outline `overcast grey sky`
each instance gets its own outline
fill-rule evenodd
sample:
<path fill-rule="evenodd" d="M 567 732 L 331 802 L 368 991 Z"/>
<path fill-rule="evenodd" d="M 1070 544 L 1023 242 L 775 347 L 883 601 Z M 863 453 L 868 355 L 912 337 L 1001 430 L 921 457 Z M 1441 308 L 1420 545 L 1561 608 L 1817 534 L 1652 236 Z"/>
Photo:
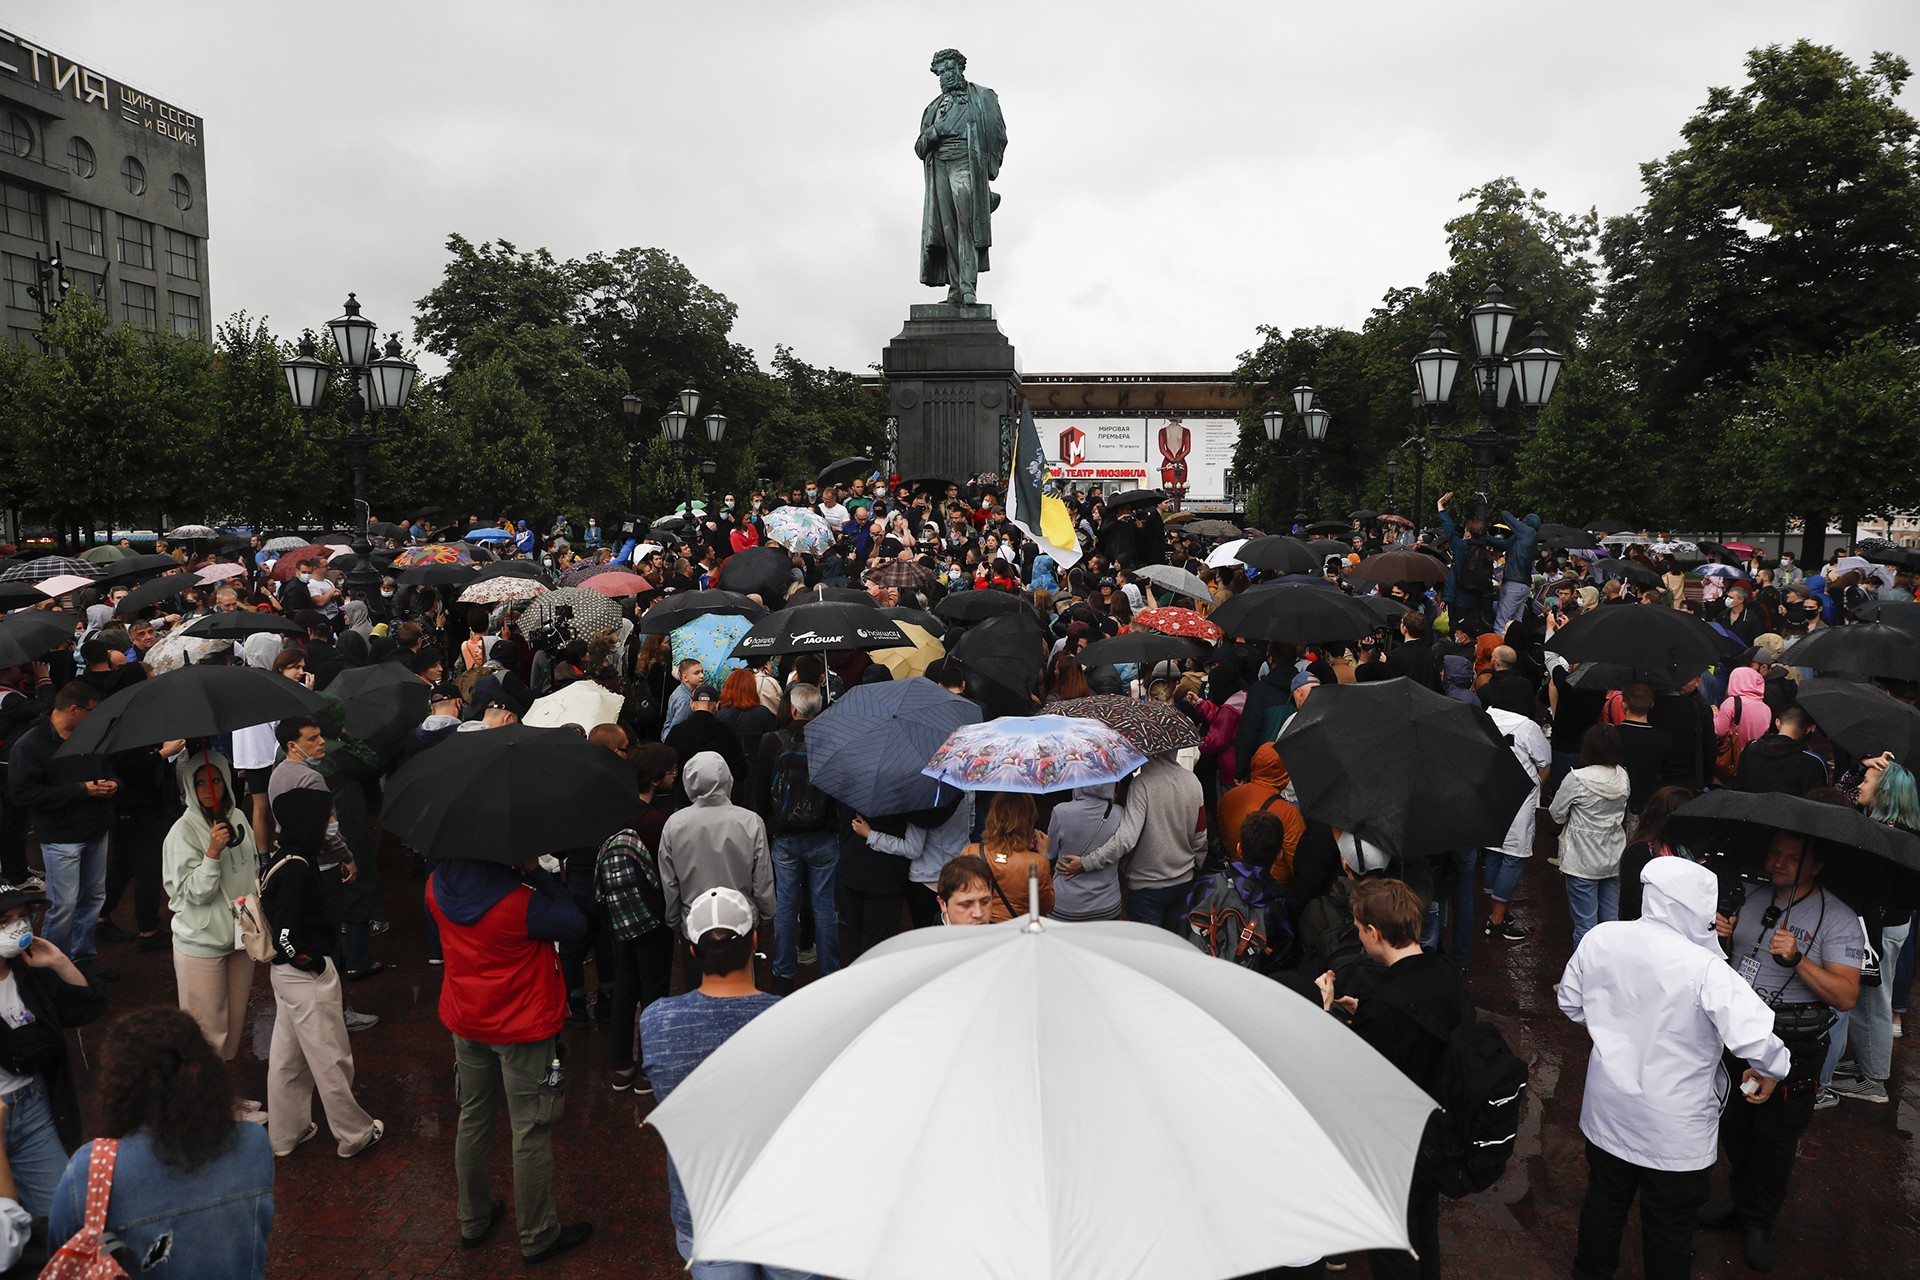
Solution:
<path fill-rule="evenodd" d="M 577 0 L 338 0 L 313 5 L 253 0 L 0 0 L 0 25 L 206 118 L 212 311 L 264 313 L 283 334 L 331 319 L 350 288 L 377 322 L 410 335 L 413 304 L 441 277 L 447 233 L 547 247 L 560 257 L 637 245 L 665 248 L 740 308 L 735 335 L 766 362 L 781 341 L 811 362 L 864 371 L 916 302 L 940 300 L 916 281 L 921 170 L 911 151 L 921 109 L 937 92 L 928 57 L 949 44 L 970 57 L 969 76 L 998 91 L 1009 130 L 991 272 L 981 284 L 1028 372 L 1227 370 L 1257 326 L 1357 325 L 1384 291 L 1444 266 L 1443 226 L 1467 188 L 1510 173 L 1561 209 L 1622 213 L 1639 203 L 1638 164 L 1668 152 L 1711 85 L 1739 84 L 1749 48 L 1808 36 L 1861 59 L 1882 48 L 1920 60 L 1920 5 L 1911 0 L 1633 0 L 1613 4 L 1001 2 L 908 5 L 889 0 L 667 4 Z"/>

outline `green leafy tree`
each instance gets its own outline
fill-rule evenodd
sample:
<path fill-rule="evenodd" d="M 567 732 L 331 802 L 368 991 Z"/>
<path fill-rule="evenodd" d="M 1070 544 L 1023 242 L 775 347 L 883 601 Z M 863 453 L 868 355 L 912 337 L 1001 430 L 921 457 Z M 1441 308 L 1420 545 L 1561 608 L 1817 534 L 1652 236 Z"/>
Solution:
<path fill-rule="evenodd" d="M 447 380 L 448 411 L 464 431 L 468 451 L 456 480 L 455 491 L 462 511 L 493 512 L 505 510 L 526 512 L 530 525 L 536 516 L 556 509 L 554 443 L 543 424 L 541 406 L 528 394 L 509 358 L 497 355 Z"/>
<path fill-rule="evenodd" d="M 1775 527 L 1791 515 L 1802 516 L 1823 532 L 1831 521 L 1850 522 L 1865 514 L 1920 510 L 1920 404 L 1920 352 L 1879 332 L 1865 337 L 1834 353 L 1783 356 L 1758 367 L 1748 408 L 1730 428 L 1731 455 L 1740 459 L 1739 475 L 1762 518 Z"/>
<path fill-rule="evenodd" d="M 311 520 L 333 510 L 344 489 L 337 457 L 309 437 L 289 394 L 280 361 L 293 355 L 292 346 L 276 337 L 265 322 L 242 311 L 233 315 L 216 329 L 212 353 L 211 429 L 214 452 L 206 459 L 209 501 L 220 516 L 258 528 L 273 528 Z"/>
<path fill-rule="evenodd" d="M 1876 52 L 1862 68 L 1833 48 L 1802 41 L 1751 52 L 1744 86 L 1710 89 L 1705 105 L 1683 127 L 1683 147 L 1641 167 L 1647 202 L 1639 211 L 1608 222 L 1601 245 L 1609 276 L 1604 309 L 1629 345 L 1631 365 L 1624 381 L 1644 409 L 1650 433 L 1665 442 L 1658 484 L 1674 515 L 1710 528 L 1760 516 L 1738 486 L 1701 484 L 1717 467 L 1762 367 L 1774 361 L 1839 352 L 1877 331 L 1908 344 L 1920 336 L 1920 166 L 1916 159 L 1914 119 L 1895 101 L 1911 72 L 1902 57 Z M 1816 517 L 1807 523 L 1811 541 L 1825 528 Z M 1865 493 L 1844 504 L 1862 508 Z"/>

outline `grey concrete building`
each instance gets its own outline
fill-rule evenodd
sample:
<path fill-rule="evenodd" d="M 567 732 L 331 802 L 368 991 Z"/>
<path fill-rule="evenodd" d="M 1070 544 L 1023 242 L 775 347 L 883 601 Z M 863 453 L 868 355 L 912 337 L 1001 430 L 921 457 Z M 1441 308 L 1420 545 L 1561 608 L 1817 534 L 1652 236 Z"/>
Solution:
<path fill-rule="evenodd" d="M 213 320 L 208 291 L 208 211 L 202 118 L 17 34 L 0 30 L 0 299 L 8 339 L 31 342 L 40 324 L 42 304 L 55 302 L 62 288 L 92 291 L 112 318 L 148 330 L 208 338 Z"/>

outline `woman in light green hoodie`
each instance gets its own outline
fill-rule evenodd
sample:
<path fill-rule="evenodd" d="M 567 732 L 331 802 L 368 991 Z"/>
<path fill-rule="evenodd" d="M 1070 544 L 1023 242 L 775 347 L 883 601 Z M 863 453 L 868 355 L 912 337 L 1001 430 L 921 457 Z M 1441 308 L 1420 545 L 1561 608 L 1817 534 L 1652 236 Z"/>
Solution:
<path fill-rule="evenodd" d="M 163 876 L 172 912 L 173 953 L 180 1007 L 193 1016 L 216 1053 L 227 1062 L 238 1054 L 255 963 L 245 951 L 235 921 L 234 900 L 258 894 L 258 856 L 254 835 L 235 799 L 230 766 L 224 756 L 205 750 L 188 753 L 175 765 L 186 809 L 172 827 L 163 846 Z M 247 1119 L 265 1119 L 256 1100 L 240 1104 Z"/>

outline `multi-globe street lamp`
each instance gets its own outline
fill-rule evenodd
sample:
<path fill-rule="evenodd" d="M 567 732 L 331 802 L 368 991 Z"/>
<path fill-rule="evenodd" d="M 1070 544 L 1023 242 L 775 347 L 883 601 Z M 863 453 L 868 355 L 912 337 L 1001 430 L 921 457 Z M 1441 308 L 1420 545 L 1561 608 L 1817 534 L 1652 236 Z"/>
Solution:
<path fill-rule="evenodd" d="M 1311 386 L 1302 385 L 1294 388 L 1291 394 L 1295 411 L 1301 420 L 1301 443 L 1293 450 L 1293 461 L 1296 473 L 1296 510 L 1294 524 L 1306 524 L 1312 518 L 1307 503 L 1307 481 L 1317 455 L 1319 445 L 1325 440 L 1332 415 L 1321 406 Z M 1276 406 L 1265 411 L 1262 416 L 1268 440 L 1278 448 L 1287 434 L 1287 417 L 1284 408 Z"/>
<path fill-rule="evenodd" d="M 1503 303 L 1503 289 L 1490 284 L 1480 305 L 1468 314 L 1476 351 L 1473 374 L 1479 401 L 1480 419 L 1478 430 L 1464 435 L 1437 435 L 1439 440 L 1464 443 L 1470 447 L 1476 474 L 1476 515 L 1484 521 L 1488 513 L 1490 474 L 1506 451 L 1529 441 L 1537 428 L 1538 414 L 1552 396 L 1565 357 L 1547 348 L 1545 328 L 1537 323 L 1529 338 L 1530 346 L 1509 358 L 1503 354 L 1518 310 Z M 1448 334 L 1437 326 L 1429 338 L 1430 347 L 1413 357 L 1419 403 L 1432 414 L 1441 415 L 1450 401 L 1452 387 L 1464 357 L 1447 347 Z M 1521 404 L 1531 412 L 1528 429 L 1508 435 L 1499 431 L 1496 417 L 1518 385 Z"/>
<path fill-rule="evenodd" d="M 350 426 L 345 432 L 325 433 L 315 429 L 314 415 L 333 373 L 333 366 L 318 357 L 312 331 L 304 332 L 295 356 L 281 362 L 290 392 L 310 438 L 344 452 L 352 477 L 354 501 L 354 528 L 364 536 L 369 517 L 367 493 L 367 469 L 372 448 L 393 441 L 399 412 L 408 404 L 419 367 L 405 358 L 395 332 L 378 355 L 374 355 L 375 323 L 361 315 L 357 297 L 351 292 L 341 315 L 326 326 L 354 386 L 347 405 Z"/>

